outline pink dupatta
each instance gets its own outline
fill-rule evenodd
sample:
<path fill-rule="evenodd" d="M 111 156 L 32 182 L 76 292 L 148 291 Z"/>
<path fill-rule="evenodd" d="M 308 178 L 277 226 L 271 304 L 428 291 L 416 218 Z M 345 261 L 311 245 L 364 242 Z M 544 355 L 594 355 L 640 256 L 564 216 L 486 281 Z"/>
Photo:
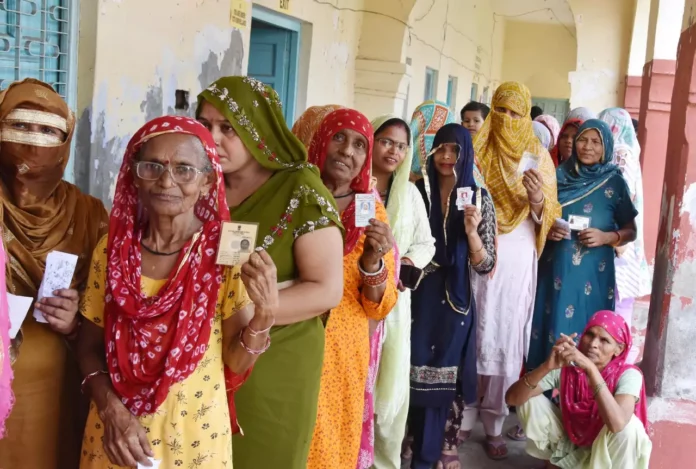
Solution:
<path fill-rule="evenodd" d="M 572 443 L 581 447 L 587 447 L 591 446 L 605 424 L 602 419 L 586 374 L 583 370 L 575 367 L 564 367 L 561 372 L 561 408 L 564 427 Z M 590 319 L 584 331 L 597 326 L 604 328 L 617 342 L 625 345 L 623 352 L 615 358 L 602 370 L 601 374 L 610 392 L 614 394 L 619 380 L 623 373 L 630 368 L 640 371 L 637 367 L 627 364 L 626 360 L 632 344 L 632 339 L 629 327 L 621 316 L 611 311 L 599 311 Z M 647 430 L 648 426 L 645 387 L 643 382 L 640 399 L 635 408 L 635 413 Z"/>
<path fill-rule="evenodd" d="M 0 438 L 5 437 L 5 422 L 10 413 L 14 403 L 14 397 L 11 386 L 13 375 L 10 358 L 9 349 L 10 343 L 9 332 L 10 326 L 9 311 L 6 288 L 6 255 L 4 246 L 0 237 Z"/>

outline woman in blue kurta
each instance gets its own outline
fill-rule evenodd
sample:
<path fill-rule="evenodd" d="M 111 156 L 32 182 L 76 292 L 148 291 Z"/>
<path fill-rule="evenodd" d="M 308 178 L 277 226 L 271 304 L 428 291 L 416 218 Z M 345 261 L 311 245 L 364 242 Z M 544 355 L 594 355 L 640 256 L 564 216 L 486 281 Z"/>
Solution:
<path fill-rule="evenodd" d="M 558 199 L 562 206 L 564 219 L 568 221 L 573 214 L 589 221 L 589 228 L 582 231 L 572 231 L 567 239 L 568 232 L 556 224 L 549 234 L 549 239 L 539 263 L 537 290 L 528 363 L 528 369 L 533 369 L 543 363 L 560 334 L 582 333 L 593 312 L 604 310 L 615 310 L 615 275 L 614 258 L 615 248 L 633 241 L 636 235 L 635 219 L 638 213 L 633 205 L 628 188 L 618 167 L 613 164 L 613 137 L 608 124 L 596 119 L 590 119 L 581 126 L 576 137 L 572 156 L 557 169 Z"/>
<path fill-rule="evenodd" d="M 481 275 L 492 272 L 496 262 L 495 237 L 497 223 L 492 199 L 487 192 L 476 184 L 474 176 L 474 153 L 470 133 L 460 124 L 448 124 L 441 128 L 435 136 L 432 149 L 425 163 L 424 178 L 415 183 L 425 200 L 432 235 L 436 240 L 436 253 L 430 265 L 425 269 L 426 275 L 412 295 L 412 312 L 409 431 L 412 436 L 413 469 L 430 468 L 437 462 L 446 469 L 459 460 L 456 454 L 457 432 L 462 410 L 451 406 L 459 391 L 465 404 L 477 402 L 477 385 L 475 323 L 475 308 L 470 277 L 472 270 Z M 458 192 L 466 187 L 474 193 L 470 205 L 457 207 Z M 443 451 L 443 442 L 447 442 Z"/>

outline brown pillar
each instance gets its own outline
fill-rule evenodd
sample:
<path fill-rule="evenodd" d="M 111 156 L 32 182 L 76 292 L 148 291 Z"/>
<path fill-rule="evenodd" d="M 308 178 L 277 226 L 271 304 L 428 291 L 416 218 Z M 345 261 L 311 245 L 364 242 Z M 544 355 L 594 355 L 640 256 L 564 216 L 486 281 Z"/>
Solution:
<path fill-rule="evenodd" d="M 641 162 L 643 176 L 644 194 L 645 226 L 644 231 L 646 256 L 650 265 L 654 262 L 662 189 L 665 170 L 667 141 L 666 137 L 670 120 L 670 111 L 675 71 L 675 61 L 656 59 L 645 64 L 641 90 L 641 100 L 639 120 L 639 141 L 642 149 Z"/>
<path fill-rule="evenodd" d="M 650 464 L 651 469 L 670 469 L 695 466 L 692 449 L 696 436 L 696 361 L 694 357 L 696 330 L 696 216 L 696 93 L 696 25 L 682 32 L 676 66 L 666 151 L 669 161 L 656 201 L 661 204 L 652 296 L 650 307 L 645 354 L 642 364 L 649 396 L 649 414 L 653 430 L 653 452 Z M 645 156 L 643 175 L 653 179 L 648 167 L 658 167 L 651 160 L 659 156 L 664 162 L 664 154 L 652 155 L 649 146 Z M 655 135 L 658 131 L 650 127 L 650 111 L 648 111 L 648 143 L 659 138 Z M 664 111 L 653 111 L 653 123 L 663 118 Z M 669 81 L 667 73 L 663 73 L 665 89 Z M 646 190 L 646 201 L 657 193 L 653 190 L 649 196 Z M 657 75 L 653 71 L 652 76 L 652 90 Z M 658 134 L 664 139 L 665 134 Z"/>
<path fill-rule="evenodd" d="M 643 78 L 640 76 L 633 76 L 627 75 L 626 78 L 625 87 L 624 108 L 631 114 L 632 118 L 638 119 L 640 114 L 641 96 L 641 91 Z"/>

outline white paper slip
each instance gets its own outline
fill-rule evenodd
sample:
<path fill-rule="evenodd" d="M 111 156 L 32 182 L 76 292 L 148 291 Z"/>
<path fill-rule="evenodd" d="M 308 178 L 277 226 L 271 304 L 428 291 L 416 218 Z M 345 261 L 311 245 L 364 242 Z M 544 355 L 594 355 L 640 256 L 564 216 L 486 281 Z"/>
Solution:
<path fill-rule="evenodd" d="M 570 215 L 568 222 L 571 230 L 576 231 L 582 231 L 586 229 L 590 228 L 591 218 L 583 216 L 575 215 Z"/>
<path fill-rule="evenodd" d="M 571 231 L 569 222 L 562 218 L 557 218 L 554 224 L 558 227 L 563 228 L 569 233 L 563 238 L 568 240 L 571 239 L 570 231 Z"/>
<path fill-rule="evenodd" d="M 531 169 L 538 169 L 539 165 L 539 157 L 531 152 L 525 151 L 520 161 L 518 168 L 518 174 L 523 175 L 527 171 Z"/>
<path fill-rule="evenodd" d="M 24 320 L 25 319 L 33 301 L 32 297 L 17 296 L 9 293 L 7 293 L 7 298 L 9 310 L 10 326 L 9 335 L 11 339 L 15 338 Z"/>
<path fill-rule="evenodd" d="M 152 465 L 149 467 L 143 465 L 139 463 L 138 462 L 137 469 L 158 469 L 162 461 L 160 460 L 155 459 L 152 457 L 148 457 L 148 458 Z"/>
<path fill-rule="evenodd" d="M 77 264 L 78 256 L 57 251 L 52 251 L 47 256 L 43 279 L 38 290 L 37 301 L 39 301 L 43 298 L 50 298 L 55 296 L 53 292 L 57 290 L 66 289 L 70 288 L 74 272 Z M 38 322 L 47 323 L 41 311 L 34 309 L 33 316 Z"/>
<path fill-rule="evenodd" d="M 466 205 L 471 205 L 473 197 L 473 190 L 467 186 L 463 188 L 457 188 L 457 198 L 456 202 L 458 210 L 463 211 Z"/>
<path fill-rule="evenodd" d="M 373 194 L 355 194 L 355 204 L 356 208 L 355 213 L 355 221 L 356 227 L 366 227 L 370 225 L 370 220 L 375 218 L 375 198 Z"/>

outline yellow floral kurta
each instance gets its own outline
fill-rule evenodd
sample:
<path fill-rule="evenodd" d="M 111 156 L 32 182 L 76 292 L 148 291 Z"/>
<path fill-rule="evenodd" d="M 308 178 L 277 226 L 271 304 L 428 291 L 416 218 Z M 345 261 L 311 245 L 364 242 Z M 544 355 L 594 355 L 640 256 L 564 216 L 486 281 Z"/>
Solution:
<path fill-rule="evenodd" d="M 312 469 L 356 469 L 363 426 L 364 401 L 370 354 L 369 331 L 368 319 L 383 320 L 396 304 L 398 294 L 394 280 L 395 262 L 393 251 L 388 252 L 383 258 L 388 272 L 387 286 L 381 303 L 377 304 L 362 296 L 358 262 L 363 252 L 365 235 L 358 242 L 353 252 L 344 257 L 344 293 L 340 304 L 330 312 L 326 327 L 325 352 L 320 387 L 317 418 L 307 468 Z M 376 206 L 376 219 L 388 224 L 387 212 L 379 202 Z"/>
<path fill-rule="evenodd" d="M 232 468 L 232 441 L 230 420 L 224 378 L 222 355 L 222 320 L 227 319 L 250 302 L 240 277 L 239 266 L 227 271 L 218 296 L 217 314 L 210 337 L 207 351 L 199 363 L 196 371 L 183 381 L 172 386 L 166 399 L 154 414 L 141 417 L 140 422 L 144 427 L 156 459 L 162 460 L 160 469 Z M 106 236 L 96 247 L 81 313 L 84 317 L 103 328 L 105 270 L 106 262 Z M 80 469 L 116 469 L 120 467 L 111 464 L 103 449 L 104 425 L 98 415 L 96 406 L 92 401 L 86 426 L 82 449 Z M 149 296 L 156 294 L 166 281 L 142 277 L 142 291 Z"/>

